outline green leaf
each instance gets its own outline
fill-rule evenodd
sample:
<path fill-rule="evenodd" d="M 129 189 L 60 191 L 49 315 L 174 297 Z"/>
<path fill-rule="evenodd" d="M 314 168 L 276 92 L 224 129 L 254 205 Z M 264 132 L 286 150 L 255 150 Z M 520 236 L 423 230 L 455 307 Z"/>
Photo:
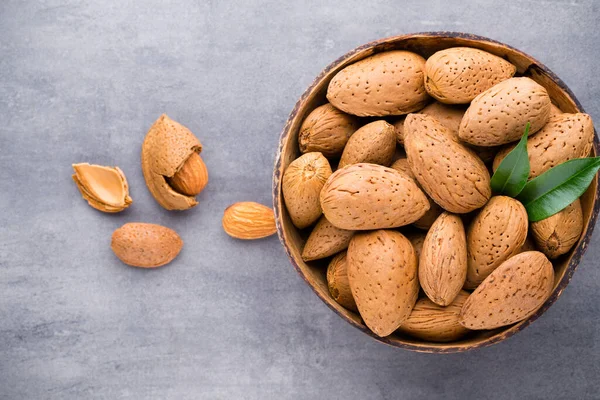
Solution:
<path fill-rule="evenodd" d="M 586 191 L 600 167 L 600 157 L 595 157 L 570 160 L 554 167 L 527 183 L 518 197 L 525 207 L 529 216 L 529 220 L 533 222 L 542 220 L 558 213 L 578 198 Z"/>
<path fill-rule="evenodd" d="M 528 122 L 523 135 L 516 147 L 503 159 L 493 175 L 491 181 L 491 188 L 495 193 L 515 197 L 522 191 L 526 184 L 530 171 L 530 165 L 527 150 L 527 140 L 531 123 Z"/>

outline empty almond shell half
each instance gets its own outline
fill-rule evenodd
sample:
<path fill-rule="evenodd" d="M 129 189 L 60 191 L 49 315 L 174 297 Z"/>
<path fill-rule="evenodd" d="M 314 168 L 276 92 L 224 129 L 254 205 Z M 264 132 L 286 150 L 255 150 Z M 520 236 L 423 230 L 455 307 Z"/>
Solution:
<path fill-rule="evenodd" d="M 186 210 L 198 204 L 194 196 L 187 195 L 179 192 L 169 185 L 168 179 L 173 177 L 183 166 L 190 156 L 194 153 L 200 153 L 202 149 L 201 143 L 188 128 L 171 119 L 165 113 L 157 119 L 148 132 L 142 146 L 141 160 L 143 173 L 148 189 L 159 204 L 167 210 Z"/>
<path fill-rule="evenodd" d="M 125 209 L 133 202 L 129 194 L 127 181 L 123 172 L 117 167 L 109 167 L 97 165 L 91 165 L 87 163 L 72 164 L 75 173 L 72 176 L 83 197 L 88 203 L 92 207 L 100 211 L 111 213 L 119 212 Z"/>

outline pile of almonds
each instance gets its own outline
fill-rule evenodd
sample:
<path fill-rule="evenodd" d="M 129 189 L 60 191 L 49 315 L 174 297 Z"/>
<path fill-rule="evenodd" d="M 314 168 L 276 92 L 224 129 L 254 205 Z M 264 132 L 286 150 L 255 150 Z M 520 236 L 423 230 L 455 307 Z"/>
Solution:
<path fill-rule="evenodd" d="M 555 278 L 552 260 L 568 252 L 578 240 L 583 230 L 583 216 L 579 199 L 557 214 L 540 222 L 530 223 L 523 204 L 507 196 L 491 196 L 490 175 L 521 137 L 528 122 L 531 137 L 527 144 L 532 178 L 565 161 L 590 155 L 594 131 L 589 115 L 564 113 L 553 104 L 546 89 L 528 77 L 516 77 L 517 67 L 500 57 L 478 49 L 461 47 L 438 51 L 426 60 L 414 52 L 398 50 L 379 53 L 349 65 L 337 73 L 328 84 L 327 103 L 312 110 L 305 118 L 297 135 L 301 156 L 290 163 L 282 178 L 282 194 L 292 223 L 299 229 L 311 229 L 301 255 L 306 262 L 330 258 L 327 277 L 330 294 L 341 306 L 359 313 L 367 327 L 381 338 L 397 332 L 427 341 L 445 342 L 458 340 L 474 330 L 487 330 L 513 324 L 531 316 L 551 295 Z"/>
<path fill-rule="evenodd" d="M 148 132 L 142 146 L 141 158 L 142 170 L 148 189 L 159 204 L 167 210 L 187 210 L 197 205 L 196 195 L 203 191 L 208 182 L 208 171 L 200 155 L 202 144 L 189 129 L 163 114 L 155 122 Z M 111 248 L 119 259 L 130 266 L 145 268 L 154 268 L 168 264 L 178 255 L 183 246 L 183 242 L 177 233 L 171 229 L 160 225 L 145 223 L 126 223 L 112 234 Z M 72 177 L 85 200 L 94 208 L 100 211 L 111 213 L 124 211 L 132 202 L 126 177 L 119 167 L 109 167 L 81 163 L 72 165 L 75 172 Z M 224 230 L 232 237 L 243 239 L 255 239 L 273 235 L 276 231 L 274 213 L 269 207 L 253 202 L 236 203 L 225 210 L 223 221 Z"/>

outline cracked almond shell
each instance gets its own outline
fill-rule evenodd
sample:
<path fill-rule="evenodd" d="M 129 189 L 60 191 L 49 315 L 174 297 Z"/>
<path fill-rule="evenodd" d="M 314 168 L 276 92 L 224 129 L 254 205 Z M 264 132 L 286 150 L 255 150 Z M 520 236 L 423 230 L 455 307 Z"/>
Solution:
<path fill-rule="evenodd" d="M 91 165 L 87 163 L 72 164 L 75 172 L 72 177 L 81 193 L 83 198 L 88 201 L 88 204 L 97 210 L 110 213 L 120 212 L 129 206 L 132 202 L 129 192 L 126 178 L 123 172 L 117 167 L 108 167 L 97 165 Z"/>
<path fill-rule="evenodd" d="M 173 177 L 183 166 L 192 154 L 201 152 L 202 146 L 200 142 L 189 129 L 163 114 L 157 119 L 148 132 L 142 146 L 141 160 L 143 173 L 148 189 L 159 204 L 167 210 L 185 210 L 198 205 L 195 197 L 179 193 L 170 186 L 167 179 Z"/>

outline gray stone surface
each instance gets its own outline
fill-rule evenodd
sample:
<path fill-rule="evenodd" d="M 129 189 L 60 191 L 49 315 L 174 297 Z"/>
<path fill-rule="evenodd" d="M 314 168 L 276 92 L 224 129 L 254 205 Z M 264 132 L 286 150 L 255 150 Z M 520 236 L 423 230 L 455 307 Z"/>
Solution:
<path fill-rule="evenodd" d="M 320 2 L 149 0 L 144 1 L 6 0 L 0 1 L 0 303 L 0 399 L 336 399 L 599 398 L 600 382 L 600 261 L 600 236 L 596 235 L 573 280 L 559 301 L 530 328 L 502 344 L 466 354 L 428 355 L 398 350 L 379 344 L 341 320 L 319 300 L 292 269 L 276 237 L 250 244 L 229 239 L 220 228 L 222 209 L 234 201 L 253 200 L 270 204 L 272 166 L 279 133 L 297 98 L 326 64 L 358 45 L 384 36 L 419 31 L 452 30 L 476 33 L 508 43 L 537 57 L 566 81 L 595 120 L 600 121 L 598 71 L 600 34 L 597 25 L 600 3 L 592 0 L 495 2 L 387 1 Z M 146 190 L 139 165 L 140 145 L 149 126 L 163 111 L 189 127 L 202 139 L 211 180 L 197 208 L 181 214 L 162 211 Z M 109 249 L 111 231 L 128 221 L 156 222 L 176 229 L 185 241 L 184 249 L 174 264 L 151 272 L 122 265 Z M 124 214 L 104 215 L 88 207 L 71 181 L 71 162 L 88 162 L 122 166 L 129 180 L 134 203 Z"/>

